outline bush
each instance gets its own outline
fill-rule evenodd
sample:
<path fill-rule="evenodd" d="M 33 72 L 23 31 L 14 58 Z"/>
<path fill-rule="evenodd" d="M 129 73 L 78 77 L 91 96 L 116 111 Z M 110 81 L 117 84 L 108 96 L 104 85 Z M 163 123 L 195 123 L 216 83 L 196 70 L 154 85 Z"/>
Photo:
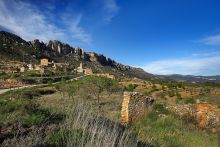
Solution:
<path fill-rule="evenodd" d="M 167 99 L 165 98 L 166 94 L 164 92 L 161 92 L 157 93 L 157 96 L 163 99 Z"/>
<path fill-rule="evenodd" d="M 43 123 L 45 120 L 46 122 L 47 116 L 46 115 L 41 113 L 42 112 L 37 112 L 29 114 L 22 119 L 22 124 L 29 127 L 33 125 L 37 125 Z"/>
<path fill-rule="evenodd" d="M 82 129 L 70 130 L 64 130 L 58 129 L 60 130 L 55 130 L 55 131 L 48 135 L 47 143 L 45 143 L 51 146 L 67 146 L 68 142 L 66 141 L 71 140 L 72 147 L 73 146 L 75 146 L 80 145 L 85 146 L 86 142 L 90 141 L 89 140 L 89 136 L 88 133 L 83 132 L 83 130 Z M 82 143 L 82 139 L 84 140 Z"/>
<path fill-rule="evenodd" d="M 163 104 L 157 103 L 153 105 L 153 109 L 159 113 L 162 114 L 168 114 L 169 112 L 165 107 L 165 105 Z"/>
<path fill-rule="evenodd" d="M 125 91 L 133 92 L 136 88 L 138 85 L 136 84 L 129 84 L 128 87 L 125 88 Z"/>
<path fill-rule="evenodd" d="M 185 104 L 195 104 L 196 103 L 196 99 L 194 98 L 190 98 L 192 97 L 188 98 L 185 98 L 184 101 Z"/>

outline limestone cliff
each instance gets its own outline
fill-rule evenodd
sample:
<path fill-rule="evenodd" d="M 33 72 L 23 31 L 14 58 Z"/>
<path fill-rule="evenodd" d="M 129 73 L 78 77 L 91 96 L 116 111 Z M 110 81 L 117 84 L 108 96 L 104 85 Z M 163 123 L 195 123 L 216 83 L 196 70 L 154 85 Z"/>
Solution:
<path fill-rule="evenodd" d="M 83 48 L 77 47 L 73 47 L 68 44 L 61 42 L 57 40 L 51 40 L 47 42 L 43 42 L 37 39 L 30 41 L 25 41 L 20 37 L 10 33 L 4 31 L 0 31 L 0 57 L 5 60 L 9 60 L 25 62 L 38 62 L 40 58 L 45 57 L 56 62 L 63 62 L 73 64 L 78 64 L 81 62 L 93 69 L 95 72 L 116 74 L 119 76 L 127 76 L 141 78 L 150 78 L 154 76 L 146 72 L 142 69 L 129 66 L 121 64 L 103 55 L 92 52 L 85 52 Z"/>

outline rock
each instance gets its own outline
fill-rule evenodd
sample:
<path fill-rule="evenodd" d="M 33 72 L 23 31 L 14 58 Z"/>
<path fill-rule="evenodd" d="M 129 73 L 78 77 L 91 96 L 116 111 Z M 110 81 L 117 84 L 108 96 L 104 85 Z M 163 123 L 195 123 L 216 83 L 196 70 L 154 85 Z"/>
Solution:
<path fill-rule="evenodd" d="M 46 45 L 48 49 L 49 48 L 58 53 L 61 54 L 65 55 L 71 53 L 72 50 L 74 49 L 71 47 L 67 44 L 65 44 L 59 41 L 55 40 L 52 41 L 51 39 Z"/>

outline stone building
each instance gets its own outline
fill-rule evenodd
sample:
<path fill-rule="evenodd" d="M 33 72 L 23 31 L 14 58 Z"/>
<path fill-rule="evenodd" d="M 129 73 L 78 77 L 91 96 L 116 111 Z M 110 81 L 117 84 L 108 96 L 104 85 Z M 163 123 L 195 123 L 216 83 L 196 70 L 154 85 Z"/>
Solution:
<path fill-rule="evenodd" d="M 83 73 L 84 74 L 89 75 L 93 74 L 93 72 L 91 68 L 84 68 L 82 63 L 81 62 L 78 68 L 77 69 L 78 74 L 79 73 Z"/>
<path fill-rule="evenodd" d="M 48 63 L 48 59 L 44 58 L 43 57 L 40 61 L 40 65 L 44 66 L 48 66 L 49 62 Z"/>
<path fill-rule="evenodd" d="M 34 68 L 35 71 L 40 71 L 41 70 L 41 66 L 37 65 L 35 65 Z"/>
<path fill-rule="evenodd" d="M 27 67 L 28 65 L 28 70 L 32 71 L 34 69 L 34 65 L 32 64 L 28 64 Z"/>
<path fill-rule="evenodd" d="M 124 92 L 123 99 L 121 114 L 121 123 L 123 124 L 127 124 L 134 121 L 140 116 L 144 113 L 145 109 L 152 105 L 154 101 L 154 99 L 147 97 L 140 93 L 136 92 Z"/>
<path fill-rule="evenodd" d="M 83 73 L 83 64 L 81 62 L 78 68 L 77 66 L 77 72 L 82 73 Z"/>
<path fill-rule="evenodd" d="M 25 72 L 26 70 L 27 69 L 23 66 L 20 67 L 20 72 Z"/>
<path fill-rule="evenodd" d="M 53 66 L 51 66 L 55 69 L 53 70 L 62 71 L 67 71 L 67 69 L 69 65 L 70 64 L 64 63 L 52 63 Z"/>
<path fill-rule="evenodd" d="M 92 75 L 93 73 L 92 69 L 90 68 L 84 68 L 83 71 L 84 74 L 88 75 Z"/>

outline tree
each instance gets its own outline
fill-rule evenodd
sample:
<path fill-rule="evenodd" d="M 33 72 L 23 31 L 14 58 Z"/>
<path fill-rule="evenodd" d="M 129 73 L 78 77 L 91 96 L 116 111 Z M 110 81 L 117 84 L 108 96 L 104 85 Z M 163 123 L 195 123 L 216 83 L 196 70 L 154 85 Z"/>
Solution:
<path fill-rule="evenodd" d="M 178 99 L 182 99 L 181 95 L 177 90 L 176 95 Z"/>
<path fill-rule="evenodd" d="M 153 83 L 152 90 L 152 91 L 156 91 L 157 90 L 157 86 L 154 84 Z"/>
<path fill-rule="evenodd" d="M 119 88 L 117 83 L 116 81 L 105 77 L 89 76 L 90 77 L 83 78 L 80 84 L 79 88 L 83 90 L 84 92 L 93 97 L 97 99 L 97 102 L 100 108 L 101 105 L 100 104 L 101 98 L 107 95 L 108 96 L 110 96 L 113 92 L 117 92 L 120 88 Z"/>
<path fill-rule="evenodd" d="M 136 84 L 129 84 L 128 87 L 125 88 L 126 91 L 133 92 L 134 90 L 138 85 Z"/>

